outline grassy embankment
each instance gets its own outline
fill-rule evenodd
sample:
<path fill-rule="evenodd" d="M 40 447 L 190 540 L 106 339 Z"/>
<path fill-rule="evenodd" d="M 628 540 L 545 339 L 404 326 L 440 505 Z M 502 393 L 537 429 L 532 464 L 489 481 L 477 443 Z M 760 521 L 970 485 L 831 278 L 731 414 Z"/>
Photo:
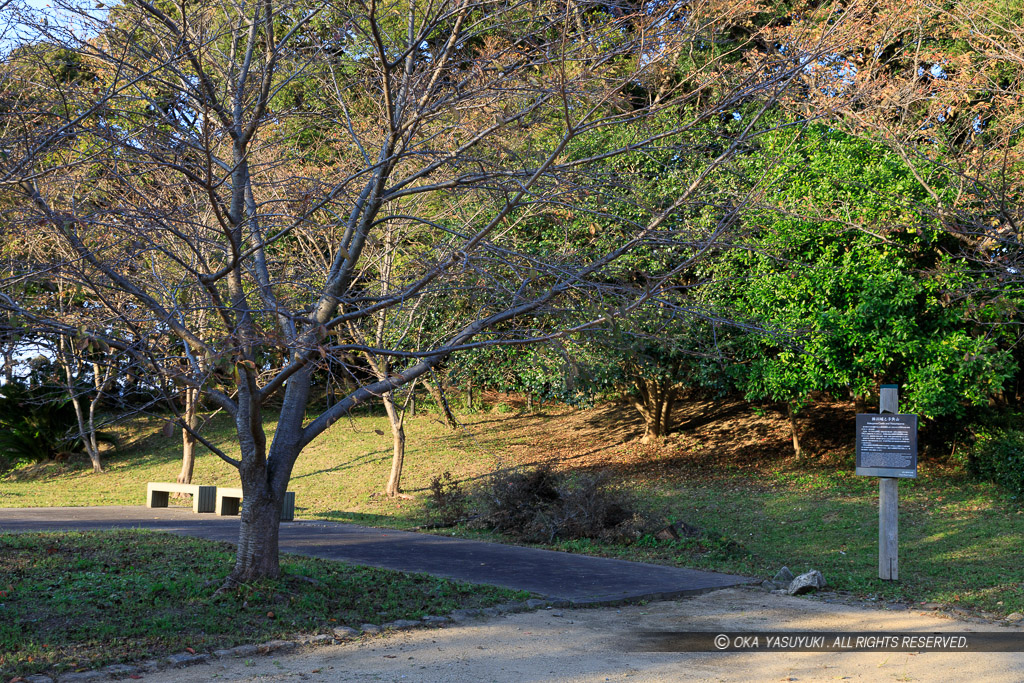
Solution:
<path fill-rule="evenodd" d="M 567 540 L 554 548 L 767 577 L 786 564 L 795 572 L 817 567 L 834 588 L 885 601 L 932 602 L 1003 615 L 1024 609 L 1024 565 L 1019 558 L 1024 542 L 1024 515 L 991 485 L 976 482 L 936 458 L 922 460 L 919 479 L 900 482 L 900 583 L 877 580 L 877 480 L 853 475 L 852 408 L 828 405 L 810 414 L 805 439 L 812 456 L 802 463 L 791 460 L 784 414 L 754 409 L 738 402 L 694 402 L 680 407 L 681 432 L 660 446 L 643 446 L 634 440 L 639 431 L 631 412 L 608 407 L 588 411 L 552 410 L 545 414 L 508 413 L 495 410 L 460 416 L 466 427 L 448 432 L 429 415 L 410 419 L 405 488 L 413 500 L 390 500 L 376 494 L 383 488 L 390 460 L 390 435 L 384 417 L 364 416 L 339 422 L 300 457 L 290 487 L 297 493 L 297 516 L 405 528 L 431 521 L 425 504 L 430 477 L 448 469 L 469 488 L 498 468 L 552 461 L 560 468 L 607 471 L 613 482 L 636 492 L 653 518 L 684 522 L 708 530 L 702 538 L 660 543 L 647 538 L 626 546 Z M 33 477 L 23 470 L 0 481 L 0 506 L 143 504 L 146 481 L 172 481 L 179 467 L 179 440 L 158 437 L 156 423 L 134 423 L 122 432 L 122 448 L 107 459 L 107 474 L 95 476 L 78 466 Z M 196 482 L 237 486 L 237 476 L 230 466 L 205 453 L 196 467 Z M 227 420 L 216 419 L 205 434 L 231 454 L 232 434 Z M 458 527 L 443 532 L 488 538 L 485 532 Z"/>

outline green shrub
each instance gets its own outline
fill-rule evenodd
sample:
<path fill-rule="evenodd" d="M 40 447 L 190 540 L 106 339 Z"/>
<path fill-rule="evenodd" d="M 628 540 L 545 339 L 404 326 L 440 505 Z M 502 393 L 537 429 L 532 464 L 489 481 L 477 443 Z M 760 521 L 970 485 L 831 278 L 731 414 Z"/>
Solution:
<path fill-rule="evenodd" d="M 968 462 L 969 471 L 976 476 L 995 483 L 1007 491 L 1018 505 L 1024 504 L 1024 431 L 1013 429 L 1006 429 L 989 432 L 984 432 L 978 435 Z"/>

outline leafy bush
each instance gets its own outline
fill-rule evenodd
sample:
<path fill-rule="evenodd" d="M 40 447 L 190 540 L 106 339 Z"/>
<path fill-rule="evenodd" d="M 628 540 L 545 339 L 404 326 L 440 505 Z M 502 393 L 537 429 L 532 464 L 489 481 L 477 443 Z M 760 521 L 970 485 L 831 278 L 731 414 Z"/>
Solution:
<path fill-rule="evenodd" d="M 487 486 L 479 490 L 480 506 L 483 510 L 482 525 L 522 541 L 540 543 L 582 538 L 632 540 L 638 537 L 642 522 L 632 499 L 624 493 L 607 487 L 606 476 L 589 474 L 572 476 L 554 472 L 548 465 L 524 472 L 508 472 L 495 475 Z"/>
<path fill-rule="evenodd" d="M 1024 504 L 1024 431 L 1013 429 L 1004 429 L 979 434 L 972 450 L 968 463 L 968 467 L 972 474 L 995 483 L 1008 491 L 1017 504 Z"/>

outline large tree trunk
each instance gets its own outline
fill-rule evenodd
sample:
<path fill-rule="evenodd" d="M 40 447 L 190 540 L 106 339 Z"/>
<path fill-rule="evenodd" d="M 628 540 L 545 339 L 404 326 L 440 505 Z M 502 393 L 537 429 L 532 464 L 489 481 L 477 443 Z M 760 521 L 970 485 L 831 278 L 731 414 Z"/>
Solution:
<path fill-rule="evenodd" d="M 241 517 L 235 567 L 227 579 L 225 588 L 263 578 L 276 578 L 280 573 L 278 540 L 282 505 L 292 466 L 299 451 L 298 442 L 301 437 L 302 421 L 309 392 L 309 370 L 298 372 L 287 385 L 274 439 L 268 454 L 259 403 L 245 395 L 240 395 L 239 408 L 235 420 L 242 455 L 239 471 L 243 493 Z"/>
<path fill-rule="evenodd" d="M 401 492 L 400 485 L 402 472 L 404 465 L 405 435 L 404 430 L 404 420 L 394 403 L 392 392 L 383 395 L 383 400 L 393 435 L 393 452 L 392 465 L 385 492 L 390 497 L 397 497 Z"/>
<path fill-rule="evenodd" d="M 302 448 L 303 424 L 310 393 L 312 368 L 308 367 L 295 373 L 287 383 L 274 437 L 268 453 L 254 380 L 239 382 L 239 399 L 235 422 L 242 456 L 239 469 L 243 493 L 241 520 L 235 566 L 225 584 L 225 588 L 263 578 L 275 578 L 280 575 L 278 538 L 282 506 L 295 461 Z"/>
<path fill-rule="evenodd" d="M 668 435 L 674 424 L 671 418 L 671 414 L 677 390 L 674 383 L 670 384 L 642 379 L 638 379 L 635 383 L 639 394 L 638 399 L 634 401 L 634 405 L 644 420 L 645 431 L 641 439 L 641 443 L 650 443 L 663 438 Z"/>
<path fill-rule="evenodd" d="M 243 477 L 243 502 L 235 567 L 229 576 L 227 585 L 246 583 L 263 578 L 277 578 L 280 574 L 279 554 L 278 549 L 280 520 L 283 495 L 278 498 L 272 494 L 266 482 L 252 481 L 247 482 Z"/>
<path fill-rule="evenodd" d="M 195 460 L 194 456 L 196 440 L 194 433 L 199 429 L 199 422 L 197 413 L 198 395 L 198 390 L 190 388 L 184 391 L 185 402 L 184 421 L 188 428 L 182 428 L 183 449 L 182 468 L 176 479 L 177 483 L 191 484 L 194 470 Z"/>

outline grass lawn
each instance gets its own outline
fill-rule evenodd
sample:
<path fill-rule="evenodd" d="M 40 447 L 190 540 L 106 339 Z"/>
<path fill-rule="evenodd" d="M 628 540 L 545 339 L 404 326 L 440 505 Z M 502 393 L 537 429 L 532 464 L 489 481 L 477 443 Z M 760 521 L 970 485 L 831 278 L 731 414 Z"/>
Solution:
<path fill-rule="evenodd" d="M 414 526 L 424 521 L 422 500 L 393 501 L 373 494 L 382 493 L 390 465 L 391 437 L 386 418 L 381 415 L 341 420 L 305 450 L 294 468 L 290 489 L 295 491 L 297 517 L 359 522 L 374 525 L 405 527 Z M 0 507 L 106 505 L 144 505 L 147 481 L 174 481 L 181 467 L 181 436 L 161 437 L 159 420 L 138 420 L 110 430 L 118 434 L 121 445 L 117 451 L 108 451 L 104 460 L 105 474 L 94 475 L 83 461 L 62 465 L 52 463 L 16 470 L 0 480 Z M 492 460 L 479 450 L 471 434 L 452 434 L 432 417 L 424 416 L 408 419 L 409 440 L 404 488 L 414 494 L 426 492 L 431 477 L 443 468 L 466 477 L 480 477 L 491 471 Z M 199 484 L 234 487 L 241 486 L 237 471 L 230 465 L 199 446 L 193 481 Z M 231 455 L 237 457 L 233 424 L 222 413 L 208 424 L 202 434 Z M 268 442 L 273 437 L 274 415 L 267 415 Z"/>
<path fill-rule="evenodd" d="M 654 520 L 682 521 L 705 529 L 703 537 L 663 543 L 647 537 L 626 546 L 577 540 L 554 544 L 559 549 L 770 577 L 784 564 L 796 573 L 812 568 L 821 570 L 832 587 L 871 600 L 931 602 L 1003 615 L 1024 610 L 1024 514 L 993 486 L 973 481 L 939 455 L 924 454 L 917 479 L 900 482 L 900 582 L 877 580 L 877 479 L 853 475 L 853 408 L 843 404 L 820 404 L 806 419 L 804 440 L 811 455 L 800 463 L 792 460 L 785 414 L 773 409 L 753 409 L 741 401 L 688 401 L 678 407 L 679 431 L 660 445 L 642 445 L 636 439 L 641 430 L 632 411 L 610 405 L 585 411 L 556 407 L 540 413 L 511 410 L 507 396 L 491 410 L 460 416 L 466 426 L 451 432 L 427 414 L 409 419 L 405 487 L 412 500 L 392 500 L 380 495 L 390 466 L 390 434 L 384 416 L 363 415 L 339 422 L 300 456 L 290 488 L 296 492 L 297 516 L 405 528 L 432 521 L 426 503 L 430 478 L 448 470 L 469 489 L 497 469 L 549 462 L 562 469 L 606 472 L 615 484 L 635 492 Z M 180 439 L 159 437 L 157 423 L 136 422 L 122 429 L 122 447 L 107 458 L 107 474 L 94 475 L 82 464 L 17 470 L 0 480 L 0 506 L 143 504 L 146 481 L 173 481 L 180 466 Z M 237 487 L 237 473 L 213 455 L 202 454 L 196 466 L 195 482 Z M 231 454 L 232 430 L 227 419 L 217 418 L 207 427 L 205 434 Z M 458 528 L 454 532 L 475 537 L 494 537 L 474 529 Z"/>
<path fill-rule="evenodd" d="M 194 649 L 199 652 L 301 634 L 324 632 L 341 625 L 352 626 L 446 614 L 457 608 L 483 607 L 529 596 L 525 594 L 493 587 L 465 584 L 421 574 L 408 574 L 292 555 L 282 556 L 283 578 L 251 584 L 231 593 L 214 595 L 234 563 L 232 545 L 145 531 L 113 531 L 84 533 L 0 535 L 0 681 L 41 671 L 57 672 L 90 668 Z"/>

